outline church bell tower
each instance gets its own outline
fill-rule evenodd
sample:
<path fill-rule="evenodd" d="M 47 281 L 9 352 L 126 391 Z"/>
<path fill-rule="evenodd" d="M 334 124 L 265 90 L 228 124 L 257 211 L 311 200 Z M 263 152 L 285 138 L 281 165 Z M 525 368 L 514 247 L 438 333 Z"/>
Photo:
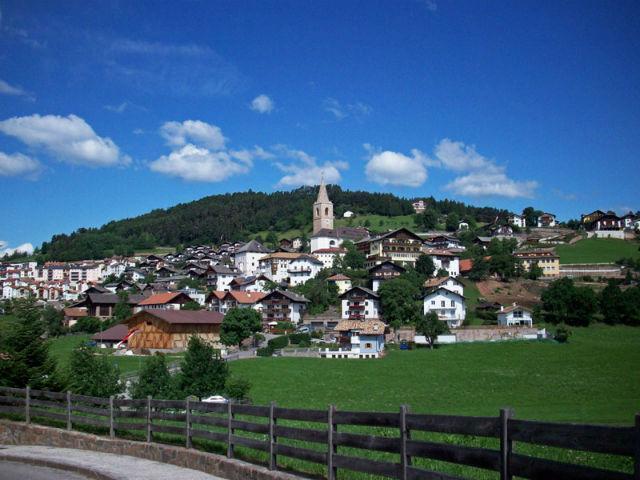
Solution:
<path fill-rule="evenodd" d="M 334 218 L 333 209 L 333 204 L 329 199 L 324 181 L 322 177 L 320 185 L 317 199 L 313 206 L 313 234 L 315 234 L 322 229 L 333 229 Z"/>

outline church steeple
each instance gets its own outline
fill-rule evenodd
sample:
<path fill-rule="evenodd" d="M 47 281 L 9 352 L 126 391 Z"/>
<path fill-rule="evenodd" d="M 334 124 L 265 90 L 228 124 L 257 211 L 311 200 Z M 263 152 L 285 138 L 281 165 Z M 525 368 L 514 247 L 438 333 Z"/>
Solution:
<path fill-rule="evenodd" d="M 313 234 L 315 234 L 322 229 L 333 229 L 333 223 L 334 219 L 333 210 L 333 204 L 329 199 L 324 181 L 324 176 L 322 176 L 319 188 L 317 199 L 313 206 Z"/>

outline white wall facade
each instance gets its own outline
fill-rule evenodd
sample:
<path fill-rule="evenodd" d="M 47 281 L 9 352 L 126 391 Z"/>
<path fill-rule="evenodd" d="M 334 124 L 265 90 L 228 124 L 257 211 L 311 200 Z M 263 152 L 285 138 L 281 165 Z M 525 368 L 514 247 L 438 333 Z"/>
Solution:
<path fill-rule="evenodd" d="M 423 305 L 423 314 L 433 311 L 437 313 L 440 320 L 446 321 L 449 327 L 460 327 L 466 316 L 466 308 L 464 298 L 460 295 L 445 288 L 440 288 L 424 296 Z"/>

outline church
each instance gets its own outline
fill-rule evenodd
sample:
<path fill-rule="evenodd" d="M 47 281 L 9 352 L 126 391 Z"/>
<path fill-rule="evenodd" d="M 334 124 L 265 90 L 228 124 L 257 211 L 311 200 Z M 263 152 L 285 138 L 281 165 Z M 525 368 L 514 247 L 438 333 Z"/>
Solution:
<path fill-rule="evenodd" d="M 334 221 L 333 204 L 329 198 L 324 180 L 322 179 L 320 185 L 317 199 L 313 206 L 313 232 L 310 241 L 310 247 L 311 253 L 321 250 L 339 248 L 345 239 L 354 242 L 370 236 L 368 230 L 361 227 L 340 227 L 334 228 Z"/>

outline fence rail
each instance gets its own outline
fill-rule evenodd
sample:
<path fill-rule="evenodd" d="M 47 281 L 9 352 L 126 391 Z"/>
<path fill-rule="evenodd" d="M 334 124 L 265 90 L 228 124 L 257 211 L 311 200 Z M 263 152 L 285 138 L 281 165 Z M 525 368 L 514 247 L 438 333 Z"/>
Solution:
<path fill-rule="evenodd" d="M 226 449 L 228 457 L 234 458 L 236 446 L 267 453 L 269 469 L 278 469 L 278 458 L 286 457 L 322 465 L 329 480 L 335 480 L 339 469 L 401 479 L 428 478 L 453 480 L 463 478 L 443 472 L 432 471 L 420 466 L 421 458 L 499 472 L 501 480 L 517 477 L 534 479 L 543 478 L 640 480 L 640 414 L 636 415 L 634 426 L 616 426 L 554 423 L 515 419 L 510 409 L 502 409 L 496 417 L 473 417 L 409 413 L 408 407 L 402 406 L 398 413 L 337 411 L 333 405 L 327 410 L 311 410 L 277 407 L 274 402 L 268 406 L 233 404 L 213 404 L 189 400 L 123 399 L 94 397 L 69 393 L 0 387 L 0 414 L 20 415 L 28 423 L 42 418 L 64 423 L 69 431 L 78 425 L 103 428 L 112 438 L 129 431 L 143 432 L 147 442 L 167 440 L 154 435 L 161 434 L 182 438 L 187 448 L 193 448 L 193 439 L 218 442 Z M 634 472 L 630 473 L 546 459 L 514 452 L 514 442 L 625 457 L 632 460 Z M 496 449 L 435 441 L 420 438 L 423 432 L 496 439 Z M 366 458 L 353 450 L 386 453 L 378 458 Z M 364 427 L 375 427 L 377 435 L 363 433 Z M 282 424 L 288 421 L 304 422 L 304 427 Z M 301 445 L 291 445 L 292 441 L 305 442 Z M 381 428 L 387 435 L 379 435 Z"/>

